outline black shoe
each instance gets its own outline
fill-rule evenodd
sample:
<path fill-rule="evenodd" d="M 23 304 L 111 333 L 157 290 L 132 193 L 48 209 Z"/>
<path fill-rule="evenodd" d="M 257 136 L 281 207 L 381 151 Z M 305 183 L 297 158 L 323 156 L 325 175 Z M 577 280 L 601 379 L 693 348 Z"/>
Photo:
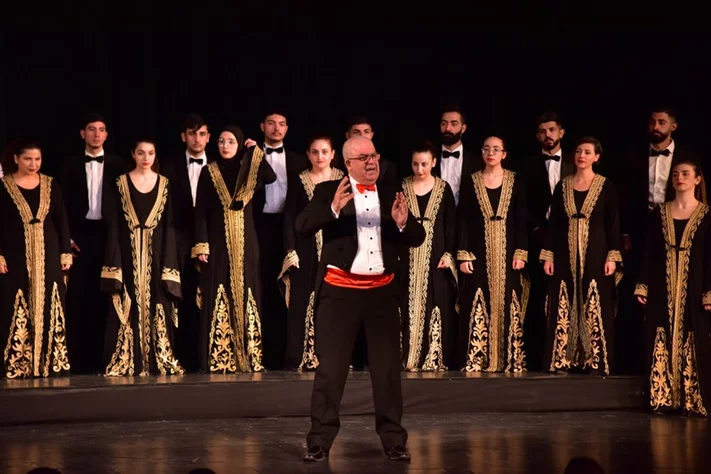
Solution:
<path fill-rule="evenodd" d="M 384 451 L 386 456 L 387 456 L 389 460 L 396 461 L 401 461 L 410 462 L 410 454 L 408 450 L 405 446 L 400 445 L 396 445 Z"/>
<path fill-rule="evenodd" d="M 324 461 L 328 459 L 328 451 L 323 448 L 323 446 L 315 445 L 310 447 L 303 457 L 303 461 L 308 462 L 317 462 Z"/>

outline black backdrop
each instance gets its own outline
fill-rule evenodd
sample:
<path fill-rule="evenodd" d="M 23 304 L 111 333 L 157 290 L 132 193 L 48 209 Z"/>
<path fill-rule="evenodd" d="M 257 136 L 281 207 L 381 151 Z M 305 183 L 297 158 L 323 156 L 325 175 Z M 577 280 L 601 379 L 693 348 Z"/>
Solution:
<path fill-rule="evenodd" d="M 96 110 L 108 116 L 110 134 L 106 148 L 127 158 L 130 141 L 139 133 L 154 135 L 158 141 L 158 155 L 164 159 L 181 155 L 180 126 L 187 112 L 202 112 L 214 127 L 229 121 L 241 125 L 250 137 L 258 138 L 260 114 L 265 105 L 279 105 L 289 112 L 290 129 L 286 140 L 287 147 L 303 152 L 308 135 L 324 131 L 335 137 L 340 148 L 348 114 L 366 114 L 374 121 L 376 146 L 382 153 L 399 164 L 402 176 L 409 172 L 408 150 L 413 141 L 423 138 L 437 139 L 440 106 L 450 101 L 462 103 L 469 115 L 469 128 L 464 142 L 478 148 L 484 135 L 494 130 L 508 138 L 512 161 L 535 152 L 534 119 L 544 109 L 558 109 L 566 120 L 566 145 L 584 133 L 599 136 L 606 151 L 603 157 L 608 172 L 624 149 L 645 143 L 647 106 L 665 101 L 679 110 L 679 140 L 701 150 L 709 127 L 708 111 L 711 104 L 708 60 L 711 44 L 708 37 L 680 32 L 662 34 L 653 29 L 610 33 L 597 29 L 548 31 L 535 28 L 477 32 L 475 20 L 470 30 L 437 28 L 409 32 L 405 21 L 398 32 L 374 32 L 338 24 L 334 31 L 293 33 L 275 28 L 258 31 L 227 31 L 225 19 L 211 31 L 189 33 L 190 24 L 166 27 L 156 23 L 124 30 L 84 31 L 78 24 L 95 14 L 108 23 L 112 12 L 106 9 L 52 22 L 44 17 L 47 27 L 22 32 L 24 22 L 3 31 L 0 122 L 0 146 L 21 135 L 39 139 L 44 145 L 44 172 L 55 176 L 66 154 L 82 153 L 79 122 L 84 113 Z M 304 19 L 285 10 L 279 24 Z M 236 15 L 239 10 L 226 10 L 223 16 Z M 160 17 L 153 7 L 151 19 Z"/>

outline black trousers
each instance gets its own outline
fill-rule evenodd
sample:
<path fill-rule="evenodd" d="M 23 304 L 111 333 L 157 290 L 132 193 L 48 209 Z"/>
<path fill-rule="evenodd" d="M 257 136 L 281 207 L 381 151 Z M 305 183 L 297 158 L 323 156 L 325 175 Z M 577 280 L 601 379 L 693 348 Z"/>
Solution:
<path fill-rule="evenodd" d="M 106 223 L 102 220 L 84 220 L 80 229 L 76 229 L 73 235 L 76 245 L 80 248 L 80 252 L 73 260 L 73 264 L 68 274 L 66 322 L 67 328 L 67 347 L 72 374 L 94 374 L 103 372 L 105 367 L 103 359 L 106 321 L 108 316 L 110 297 L 100 291 L 100 281 L 107 235 Z"/>
<path fill-rule="evenodd" d="M 369 290 L 342 288 L 323 283 L 318 302 L 316 322 L 316 352 L 320 363 L 316 371 L 311 402 L 311 429 L 307 437 L 308 446 L 321 445 L 326 449 L 330 448 L 340 428 L 339 410 L 353 349 L 358 332 L 363 321 L 367 338 L 375 414 L 375 427 L 385 450 L 395 445 L 406 445 L 407 433 L 401 424 L 403 409 L 399 338 L 398 296 L 396 282 L 386 286 Z"/>
<path fill-rule="evenodd" d="M 179 325 L 175 332 L 176 343 L 174 348 L 177 358 L 185 369 L 190 372 L 197 371 L 200 367 L 199 355 L 200 311 L 198 307 L 196 298 L 199 279 L 199 273 L 195 265 L 197 259 L 192 259 L 189 250 L 182 249 L 179 254 L 180 264 L 182 299 L 178 302 L 179 308 Z"/>

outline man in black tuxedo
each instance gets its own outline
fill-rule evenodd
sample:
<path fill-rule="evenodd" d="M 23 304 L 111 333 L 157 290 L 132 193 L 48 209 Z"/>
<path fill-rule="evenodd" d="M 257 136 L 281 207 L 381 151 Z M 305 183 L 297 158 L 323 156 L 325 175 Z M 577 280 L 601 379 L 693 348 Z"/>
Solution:
<path fill-rule="evenodd" d="M 339 411 L 354 343 L 360 326 L 364 322 L 368 346 L 377 431 L 387 457 L 392 460 L 407 461 L 411 458 L 406 447 L 407 433 L 401 424 L 403 405 L 401 386 L 399 299 L 400 292 L 397 287 L 398 246 L 417 247 L 425 241 L 425 230 L 408 210 L 401 188 L 376 184 L 379 173 L 379 156 L 370 140 L 364 137 L 355 137 L 345 141 L 343 154 L 349 176 L 338 182 L 323 182 L 316 187 L 313 199 L 296 219 L 296 231 L 308 235 L 323 231 L 323 252 L 316 279 L 316 354 L 320 362 L 315 375 L 311 404 L 311 429 L 307 437 L 308 450 L 304 457 L 305 461 L 324 461 L 340 428 Z"/>
<path fill-rule="evenodd" d="M 483 169 L 484 165 L 479 148 L 465 148 L 462 142 L 462 137 L 467 129 L 466 116 L 462 107 L 455 104 L 451 104 L 444 107 L 441 115 L 440 128 L 442 147 L 440 158 L 433 169 L 433 174 L 439 176 L 449 184 L 454 195 L 456 205 L 459 205 L 461 192 L 473 192 L 473 184 L 471 180 L 471 174 L 479 170 Z"/>
<path fill-rule="evenodd" d="M 118 176 L 128 171 L 128 165 L 120 158 L 104 152 L 104 145 L 108 136 L 107 121 L 100 114 L 90 114 L 83 120 L 80 135 L 84 142 L 84 154 L 66 159 L 62 168 L 59 181 L 69 221 L 74 264 L 69 272 L 67 292 L 67 343 L 74 373 L 103 373 L 103 358 L 105 322 L 109 311 L 109 301 L 99 288 L 107 234 L 103 211 L 107 206 L 107 198 Z"/>
<path fill-rule="evenodd" d="M 284 245 L 284 208 L 288 187 L 293 185 L 300 186 L 299 174 L 310 166 L 306 157 L 286 149 L 283 143 L 289 128 L 285 112 L 275 109 L 269 109 L 264 115 L 260 125 L 264 136 L 264 148 L 265 158 L 276 174 L 277 180 L 258 189 L 254 196 L 254 213 L 256 229 L 260 244 L 261 300 L 263 345 L 264 351 L 263 362 L 267 369 L 278 370 L 284 368 L 286 353 L 286 339 L 287 307 L 277 282 L 286 252 Z"/>
<path fill-rule="evenodd" d="M 545 332 L 545 316 L 544 311 L 547 280 L 538 256 L 545 241 L 552 197 L 555 188 L 561 180 L 575 173 L 575 166 L 571 157 L 562 151 L 561 143 L 565 130 L 557 112 L 545 112 L 536 119 L 536 136 L 541 148 L 541 153 L 528 159 L 524 165 L 523 170 L 527 197 L 529 242 L 529 273 L 532 285 L 526 319 L 524 323 L 527 351 L 527 363 L 529 370 L 540 370 L 543 359 Z"/>
<path fill-rule="evenodd" d="M 199 178 L 203 169 L 208 163 L 208 158 L 205 150 L 210 138 L 209 126 L 203 116 L 196 114 L 190 114 L 185 119 L 180 136 L 186 147 L 185 154 L 166 164 L 160 172 L 169 179 L 173 209 L 183 297 L 180 303 L 179 318 L 179 325 L 176 336 L 176 352 L 178 358 L 186 369 L 190 371 L 198 369 L 199 325 L 200 315 L 196 300 L 199 275 L 191 256 L 191 249 L 195 243 L 194 238 L 195 207 Z"/>

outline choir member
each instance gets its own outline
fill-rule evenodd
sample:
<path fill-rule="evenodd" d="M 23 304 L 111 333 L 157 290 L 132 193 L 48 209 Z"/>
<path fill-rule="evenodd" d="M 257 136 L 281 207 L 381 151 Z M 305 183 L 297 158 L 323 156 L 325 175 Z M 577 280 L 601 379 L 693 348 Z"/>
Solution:
<path fill-rule="evenodd" d="M 260 306 L 260 260 L 262 243 L 258 239 L 254 223 L 255 191 L 277 180 L 260 147 L 245 149 L 245 140 L 242 129 L 229 125 L 222 128 L 218 141 L 220 157 L 203 169 L 200 178 L 195 216 L 195 244 L 191 253 L 200 266 L 199 305 L 201 309 L 199 346 L 201 370 L 208 373 L 258 372 L 264 370 L 262 319 L 264 312 Z M 283 230 L 279 229 L 279 237 Z"/>
<path fill-rule="evenodd" d="M 454 345 L 456 334 L 456 321 L 455 302 L 458 276 L 454 258 L 456 254 L 456 208 L 452 191 L 445 181 L 432 175 L 432 169 L 436 164 L 437 151 L 431 143 L 427 141 L 413 149 L 411 164 L 413 175 L 404 179 L 402 183 L 403 193 L 410 212 L 423 226 L 426 232 L 424 245 L 413 248 L 403 247 L 400 258 L 403 266 L 401 279 L 403 293 L 401 314 L 403 318 L 403 364 L 406 371 L 442 371 L 453 365 Z"/>
<path fill-rule="evenodd" d="M 71 367 L 66 338 L 65 296 L 66 290 L 66 274 L 72 264 L 68 221 L 59 185 L 51 178 L 39 172 L 42 164 L 41 148 L 35 142 L 24 142 L 19 144 L 13 156 L 14 165 L 1 180 L 0 194 L 0 266 L 0 339 L 4 358 L 0 373 L 10 379 L 67 375 Z"/>
<path fill-rule="evenodd" d="M 112 299 L 107 324 L 105 354 L 107 376 L 125 376 L 157 374 L 168 375 L 183 374 L 185 371 L 174 354 L 174 329 L 179 326 L 177 300 L 182 296 L 181 291 L 170 185 L 168 179 L 158 173 L 159 164 L 154 140 L 138 139 L 130 150 L 136 166 L 133 170 L 118 177 L 110 191 L 110 203 L 104 213 L 108 223 L 108 239 L 101 279 L 102 290 L 110 294 Z"/>
<path fill-rule="evenodd" d="M 706 416 L 711 408 L 711 214 L 705 198 L 705 187 L 699 164 L 691 159 L 680 157 L 671 170 L 669 178 L 674 190 L 674 199 L 655 207 L 647 228 L 645 249 L 635 295 L 645 309 L 646 366 L 649 374 L 648 402 L 654 412 L 675 412 Z"/>
<path fill-rule="evenodd" d="M 106 190 L 113 186 L 117 177 L 128 170 L 123 159 L 105 152 L 104 145 L 108 136 L 107 121 L 102 115 L 90 114 L 83 121 L 80 134 L 84 142 L 84 151 L 81 155 L 69 158 L 65 161 L 59 180 L 66 205 L 70 230 L 74 264 L 69 273 L 69 282 L 67 292 L 68 344 L 72 349 L 72 373 L 99 373 L 103 371 L 102 358 L 106 319 L 109 308 L 109 299 L 100 290 L 101 273 L 107 237 L 107 227 L 103 212 L 106 208 Z"/>
<path fill-rule="evenodd" d="M 594 137 L 583 137 L 576 143 L 575 156 L 576 173 L 564 179 L 557 185 L 552 199 L 550 219 L 545 245 L 540 254 L 545 273 L 550 276 L 548 293 L 545 301 L 547 328 L 544 368 L 552 372 L 571 369 L 607 375 L 614 372 L 614 320 L 617 309 L 617 285 L 622 277 L 617 191 L 612 182 L 594 171 L 593 166 L 599 162 L 602 151 L 601 143 Z"/>
<path fill-rule="evenodd" d="M 460 205 L 461 225 L 457 256 L 464 280 L 460 295 L 461 321 L 460 332 L 460 364 L 466 372 L 508 372 L 519 373 L 526 370 L 523 328 L 529 290 L 528 278 L 524 271 L 528 256 L 528 235 L 526 227 L 526 196 L 522 177 L 511 171 L 503 168 L 502 163 L 507 157 L 506 144 L 500 136 L 490 136 L 483 142 L 482 155 L 485 168 L 472 174 L 462 185 L 472 188 L 463 195 Z"/>
<path fill-rule="evenodd" d="M 345 135 L 346 140 L 353 137 L 362 136 L 368 138 L 372 141 L 375 134 L 374 128 L 370 119 L 364 116 L 353 116 L 348 119 L 348 123 Z M 377 180 L 379 184 L 385 183 L 389 186 L 397 186 L 398 183 L 397 168 L 395 163 L 382 157 L 380 158 L 380 174 Z M 343 168 L 344 172 L 347 169 Z"/>

